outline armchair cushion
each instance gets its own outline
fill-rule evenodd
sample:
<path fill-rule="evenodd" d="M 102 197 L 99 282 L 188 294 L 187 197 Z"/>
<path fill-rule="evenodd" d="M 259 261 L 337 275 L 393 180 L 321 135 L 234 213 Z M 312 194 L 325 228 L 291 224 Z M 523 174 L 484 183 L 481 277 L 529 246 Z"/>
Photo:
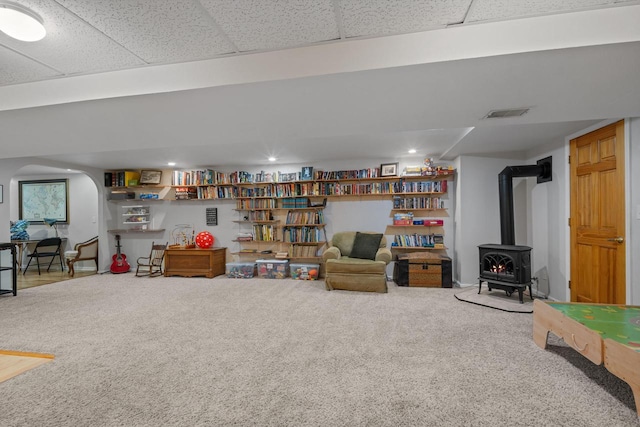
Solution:
<path fill-rule="evenodd" d="M 371 260 L 375 260 L 378 249 L 379 249 L 381 240 L 383 236 L 382 234 L 364 233 L 356 232 L 356 234 L 350 257 L 355 258 Z"/>

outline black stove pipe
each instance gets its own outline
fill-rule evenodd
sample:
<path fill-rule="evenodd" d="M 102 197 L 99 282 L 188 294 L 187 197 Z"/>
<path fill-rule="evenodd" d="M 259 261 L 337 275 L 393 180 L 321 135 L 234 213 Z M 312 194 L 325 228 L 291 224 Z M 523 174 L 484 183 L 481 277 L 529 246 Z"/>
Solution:
<path fill-rule="evenodd" d="M 545 182 L 551 180 L 551 157 L 540 161 L 535 165 L 509 166 L 504 169 L 499 175 L 498 179 L 499 183 L 500 221 L 501 231 L 501 245 L 515 245 L 513 190 L 512 179 L 515 177 L 538 177 L 538 182 Z"/>

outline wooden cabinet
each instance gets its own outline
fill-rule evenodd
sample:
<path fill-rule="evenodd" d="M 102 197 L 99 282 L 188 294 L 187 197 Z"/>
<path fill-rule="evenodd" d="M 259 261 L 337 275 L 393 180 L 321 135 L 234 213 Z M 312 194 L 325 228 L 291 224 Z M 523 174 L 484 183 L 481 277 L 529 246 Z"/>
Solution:
<path fill-rule="evenodd" d="M 226 248 L 208 248 L 210 249 L 195 248 L 183 249 L 180 248 L 176 249 L 167 249 L 165 253 L 165 277 L 174 276 L 192 277 L 201 276 L 212 278 L 216 276 L 225 274 L 226 254 Z"/>

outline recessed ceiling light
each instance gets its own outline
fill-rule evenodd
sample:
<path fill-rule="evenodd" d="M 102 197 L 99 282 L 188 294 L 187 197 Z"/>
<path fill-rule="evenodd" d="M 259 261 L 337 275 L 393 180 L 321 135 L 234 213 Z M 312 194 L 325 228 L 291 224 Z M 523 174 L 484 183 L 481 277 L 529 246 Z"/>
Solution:
<path fill-rule="evenodd" d="M 174 162 L 168 162 L 168 166 L 174 166 L 177 164 Z"/>
<path fill-rule="evenodd" d="M 38 41 L 44 38 L 46 34 L 46 30 L 43 25 L 43 21 L 38 14 L 23 6 L 9 2 L 0 3 L 0 31 L 13 38 L 22 41 L 31 42 Z"/>
<path fill-rule="evenodd" d="M 276 161 L 276 158 L 274 157 L 269 157 L 268 160 L 272 162 Z"/>
<path fill-rule="evenodd" d="M 409 148 L 408 153 L 413 154 L 414 154 L 418 151 L 415 149 L 410 149 Z"/>

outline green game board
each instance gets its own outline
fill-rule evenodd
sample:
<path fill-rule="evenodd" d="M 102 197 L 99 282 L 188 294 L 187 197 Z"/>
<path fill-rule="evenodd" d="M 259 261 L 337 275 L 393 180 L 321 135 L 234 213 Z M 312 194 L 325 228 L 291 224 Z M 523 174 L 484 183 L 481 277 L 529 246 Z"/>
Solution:
<path fill-rule="evenodd" d="M 549 302 L 548 305 L 558 310 L 568 317 L 582 324 L 601 335 L 602 339 L 608 338 L 640 352 L 640 307 L 634 306 L 617 306 L 562 303 L 555 303 Z"/>

